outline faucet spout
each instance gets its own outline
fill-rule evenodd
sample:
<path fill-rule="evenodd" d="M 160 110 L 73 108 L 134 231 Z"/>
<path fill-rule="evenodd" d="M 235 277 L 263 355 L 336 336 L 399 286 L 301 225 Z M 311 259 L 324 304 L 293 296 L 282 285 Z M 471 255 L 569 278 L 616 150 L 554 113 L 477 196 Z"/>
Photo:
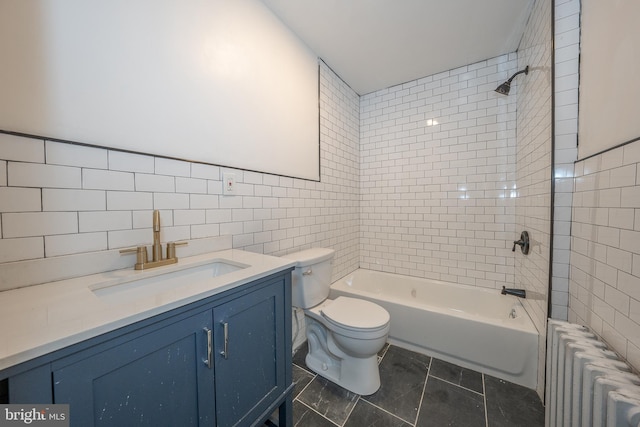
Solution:
<path fill-rule="evenodd" d="M 154 210 L 153 213 L 153 229 L 154 233 L 158 232 L 159 234 L 160 230 L 160 215 L 159 210 Z M 156 237 L 154 234 L 154 238 Z"/>
<path fill-rule="evenodd" d="M 503 285 L 501 293 L 503 295 L 511 295 L 522 298 L 526 298 L 526 290 L 523 289 L 507 288 Z"/>
<path fill-rule="evenodd" d="M 162 260 L 162 247 L 160 241 L 160 213 L 158 210 L 154 210 L 153 215 L 153 234 L 152 257 L 152 261 L 158 261 Z"/>

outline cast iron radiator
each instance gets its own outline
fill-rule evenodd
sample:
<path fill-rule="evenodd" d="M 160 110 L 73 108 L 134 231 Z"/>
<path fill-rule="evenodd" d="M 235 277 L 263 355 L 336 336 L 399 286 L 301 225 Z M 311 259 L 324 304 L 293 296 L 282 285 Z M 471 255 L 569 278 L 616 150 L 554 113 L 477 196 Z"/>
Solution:
<path fill-rule="evenodd" d="M 584 326 L 555 320 L 549 320 L 547 334 L 545 408 L 545 427 L 638 427 L 640 423 L 640 377 L 632 372 L 630 367 Z"/>

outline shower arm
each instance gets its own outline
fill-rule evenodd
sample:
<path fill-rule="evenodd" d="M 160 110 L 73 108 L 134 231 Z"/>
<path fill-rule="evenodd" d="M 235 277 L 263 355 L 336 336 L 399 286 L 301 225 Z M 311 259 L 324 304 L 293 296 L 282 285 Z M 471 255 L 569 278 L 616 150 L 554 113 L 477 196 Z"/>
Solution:
<path fill-rule="evenodd" d="M 529 66 L 526 66 L 525 69 L 519 71 L 512 75 L 506 82 L 510 84 L 513 79 L 518 75 L 523 73 L 526 75 L 528 75 L 529 70 Z"/>

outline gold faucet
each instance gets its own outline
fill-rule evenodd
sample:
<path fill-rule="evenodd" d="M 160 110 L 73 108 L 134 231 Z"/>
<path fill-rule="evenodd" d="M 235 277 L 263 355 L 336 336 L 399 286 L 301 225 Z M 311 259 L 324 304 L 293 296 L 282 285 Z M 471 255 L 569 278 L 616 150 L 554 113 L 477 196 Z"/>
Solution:
<path fill-rule="evenodd" d="M 135 252 L 137 256 L 135 267 L 136 270 L 141 270 L 177 263 L 178 259 L 175 250 L 176 246 L 188 245 L 188 242 L 168 242 L 166 249 L 166 258 L 162 259 L 162 246 L 160 242 L 160 214 L 158 210 L 153 210 L 153 233 L 152 256 L 152 260 L 148 261 L 147 247 L 143 245 L 133 248 L 129 248 L 120 250 L 121 254 L 133 253 Z"/>

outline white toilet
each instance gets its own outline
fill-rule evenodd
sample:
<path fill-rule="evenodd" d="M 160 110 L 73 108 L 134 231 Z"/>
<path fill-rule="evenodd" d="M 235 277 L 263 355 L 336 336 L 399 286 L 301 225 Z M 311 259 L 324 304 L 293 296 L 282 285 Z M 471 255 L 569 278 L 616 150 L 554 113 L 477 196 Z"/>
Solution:
<path fill-rule="evenodd" d="M 359 299 L 344 297 L 339 297 L 334 300 L 328 299 L 330 289 L 332 268 L 331 264 L 334 254 L 332 249 L 316 248 L 286 255 L 285 258 L 297 261 L 292 277 L 292 296 L 293 306 L 304 309 L 309 352 L 305 360 L 308 368 L 344 388 L 360 395 L 370 395 L 380 388 L 380 380 L 377 357 L 378 350 L 382 349 L 387 339 L 390 325 L 390 314 L 382 307 L 374 303 Z"/>

